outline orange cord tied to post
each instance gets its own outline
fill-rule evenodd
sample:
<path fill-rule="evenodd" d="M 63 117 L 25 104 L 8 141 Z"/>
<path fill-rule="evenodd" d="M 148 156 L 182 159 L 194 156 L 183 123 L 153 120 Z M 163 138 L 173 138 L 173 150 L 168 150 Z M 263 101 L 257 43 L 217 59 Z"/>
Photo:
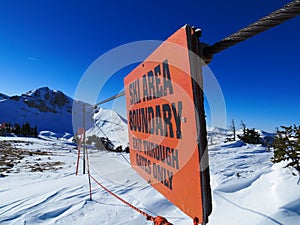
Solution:
<path fill-rule="evenodd" d="M 193 220 L 193 225 L 198 225 L 199 224 L 199 220 L 196 216 Z"/>
<path fill-rule="evenodd" d="M 157 216 L 154 221 L 154 225 L 174 225 L 170 223 L 166 220 L 166 219 L 160 216 Z"/>
<path fill-rule="evenodd" d="M 160 216 L 155 217 L 155 218 L 141 210 L 134 206 L 117 195 L 112 192 L 104 186 L 89 173 L 90 178 L 92 178 L 95 182 L 96 183 L 107 192 L 113 196 L 118 199 L 122 202 L 130 207 L 141 214 L 146 217 L 146 219 L 151 221 L 154 222 L 154 225 L 174 225 L 170 223 L 166 220 L 166 219 Z"/>

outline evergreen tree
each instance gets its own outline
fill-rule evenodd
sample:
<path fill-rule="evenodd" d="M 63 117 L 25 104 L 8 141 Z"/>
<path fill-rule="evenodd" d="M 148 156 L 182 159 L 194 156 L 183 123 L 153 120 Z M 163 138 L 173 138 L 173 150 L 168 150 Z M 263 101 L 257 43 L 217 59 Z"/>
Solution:
<path fill-rule="evenodd" d="M 9 122 L 7 123 L 6 124 L 6 128 L 5 128 L 7 133 L 11 133 L 12 131 L 11 123 Z"/>
<path fill-rule="evenodd" d="M 6 128 L 6 124 L 4 123 L 1 124 L 0 122 L 0 135 L 4 135 L 4 132 Z"/>
<path fill-rule="evenodd" d="M 36 139 L 38 136 L 38 130 L 36 125 L 35 124 L 33 132 L 33 135 Z"/>
<path fill-rule="evenodd" d="M 14 126 L 14 130 L 13 128 L 15 134 L 17 135 L 21 134 L 21 129 L 20 125 L 16 123 Z"/>
<path fill-rule="evenodd" d="M 123 150 L 127 153 L 130 153 L 130 150 L 128 146 Z"/>
<path fill-rule="evenodd" d="M 260 139 L 260 135 L 255 129 L 255 128 L 250 129 L 246 127 L 245 123 L 243 122 L 241 122 L 242 127 L 243 131 L 243 135 L 238 135 L 238 138 L 244 142 L 250 144 L 261 144 L 262 142 L 261 137 Z"/>
<path fill-rule="evenodd" d="M 275 139 L 273 143 L 274 149 L 274 155 L 271 159 L 272 163 L 277 163 L 283 161 L 289 161 L 289 162 L 286 166 L 286 167 L 291 166 L 300 171 L 300 126 L 299 126 L 293 125 L 295 126 L 288 126 L 290 127 L 282 126 L 281 125 L 282 130 L 278 129 L 276 135 Z"/>
<path fill-rule="evenodd" d="M 29 122 L 27 121 L 26 123 L 22 125 L 23 129 L 23 135 L 28 136 L 30 136 L 31 132 L 30 133 L 31 129 Z"/>
<path fill-rule="evenodd" d="M 28 135 L 27 128 L 26 124 L 22 124 L 21 126 L 21 130 L 20 134 L 24 136 L 27 135 Z"/>
<path fill-rule="evenodd" d="M 121 145 L 116 148 L 115 149 L 116 152 L 122 152 L 123 150 Z"/>

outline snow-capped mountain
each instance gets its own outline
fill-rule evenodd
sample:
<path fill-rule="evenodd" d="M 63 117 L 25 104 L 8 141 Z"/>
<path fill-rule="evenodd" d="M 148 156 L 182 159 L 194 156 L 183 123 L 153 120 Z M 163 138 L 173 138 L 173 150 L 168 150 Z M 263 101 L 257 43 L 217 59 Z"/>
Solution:
<path fill-rule="evenodd" d="M 38 89 L 30 91 L 20 96 L 8 96 L 1 94 L 0 97 L 0 122 L 10 122 L 13 124 L 17 123 L 22 124 L 28 122 L 32 125 L 37 125 L 39 130 L 50 130 L 62 134 L 65 132 L 72 133 L 72 110 L 73 100 L 60 91 L 55 91 L 51 90 L 47 87 L 43 87 Z"/>
<path fill-rule="evenodd" d="M 49 89 L 48 87 L 44 87 L 30 91 L 20 96 L 7 96 L 4 94 L 0 94 L 0 123 L 9 122 L 13 125 L 14 123 L 22 124 L 28 121 L 32 126 L 37 125 L 39 131 L 50 131 L 55 133 L 59 138 L 67 133 L 72 134 L 76 132 L 79 127 L 83 127 L 83 104 L 85 107 L 85 127 L 88 132 L 88 136 L 95 134 L 103 137 L 107 137 L 116 145 L 126 146 L 128 141 L 126 120 L 114 111 L 110 110 L 99 109 L 96 113 L 93 106 L 80 101 L 75 101 L 70 97 L 66 96 L 63 92 Z"/>
<path fill-rule="evenodd" d="M 10 98 L 9 97 L 1 93 L 0 94 L 0 101 L 3 100 Z"/>

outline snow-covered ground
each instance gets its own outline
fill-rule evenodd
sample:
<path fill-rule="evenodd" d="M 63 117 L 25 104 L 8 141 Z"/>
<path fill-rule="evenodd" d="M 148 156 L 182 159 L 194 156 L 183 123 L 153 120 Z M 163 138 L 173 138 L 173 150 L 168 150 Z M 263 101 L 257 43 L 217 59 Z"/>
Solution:
<path fill-rule="evenodd" d="M 92 181 L 93 200 L 89 201 L 89 189 L 87 175 L 83 175 L 81 161 L 79 176 L 75 176 L 77 152 L 73 145 L 62 139 L 58 139 L 49 135 L 43 139 L 8 137 L 0 137 L 0 141 L 8 141 L 17 149 L 23 149 L 24 157 L 18 160 L 9 173 L 1 172 L 9 176 L 0 178 L 0 224 L 50 224 L 96 225 L 125 224 L 152 224 L 143 217 L 107 193 Z M 273 164 L 269 161 L 272 154 L 259 145 L 246 145 L 238 141 L 229 143 L 210 146 L 209 154 L 210 160 L 211 182 L 213 194 L 213 211 L 208 225 L 218 225 L 222 224 L 239 225 L 300 224 L 300 185 L 297 185 L 298 177 L 292 174 L 297 172 L 287 168 L 283 168 L 284 164 Z M 183 225 L 192 224 L 192 220 L 174 206 L 131 169 L 128 162 L 129 158 L 127 154 L 120 154 L 94 150 L 90 150 L 89 158 L 91 167 L 91 174 L 104 185 L 112 191 L 144 211 L 154 216 L 162 215 L 175 225 Z M 41 168 L 34 171 L 33 168 Z"/>

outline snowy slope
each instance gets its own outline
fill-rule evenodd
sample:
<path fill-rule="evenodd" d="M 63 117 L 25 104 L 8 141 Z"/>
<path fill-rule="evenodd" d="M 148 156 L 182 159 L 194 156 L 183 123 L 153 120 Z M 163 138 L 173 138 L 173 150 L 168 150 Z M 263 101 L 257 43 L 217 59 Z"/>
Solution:
<path fill-rule="evenodd" d="M 21 160 L 6 177 L 0 179 L 0 224 L 68 224 L 79 225 L 100 224 L 107 225 L 114 224 L 118 225 L 135 224 L 144 225 L 153 223 L 146 222 L 145 218 L 108 194 L 92 181 L 93 201 L 89 201 L 88 182 L 87 176 L 81 173 L 82 166 L 80 161 L 80 176 L 75 176 L 76 149 L 67 142 L 54 139 L 44 140 L 39 139 L 9 138 L 5 137 L 6 141 L 18 140 L 14 147 L 34 151 L 48 151 L 52 155 L 38 156 L 28 156 Z M 275 225 L 282 224 L 295 225 L 300 223 L 300 185 L 297 185 L 298 177 L 292 174 L 297 172 L 283 166 L 284 164 L 271 164 L 270 159 L 272 153 L 267 151 L 260 145 L 248 145 L 238 141 L 211 146 L 209 150 L 211 179 L 211 183 L 213 194 L 213 211 L 208 225 L 228 224 L 233 225 L 246 225 L 250 224 L 263 225 Z M 128 155 L 89 150 L 89 156 L 91 167 L 91 174 L 99 181 L 115 193 L 153 216 L 160 215 L 164 216 L 175 225 L 181 225 L 192 224 L 192 220 L 175 207 L 136 174 L 130 167 L 128 160 Z M 50 161 L 60 161 L 65 163 L 60 170 L 46 170 L 42 172 L 29 172 L 26 166 L 36 163 L 41 164 Z M 0 136 L 0 141 L 5 139 Z"/>
<path fill-rule="evenodd" d="M 233 131 L 222 128 L 214 127 L 208 127 L 207 129 L 207 133 L 208 145 L 212 146 L 221 144 L 227 141 L 228 138 L 231 139 L 233 138 Z M 256 130 L 259 134 L 264 144 L 265 139 L 268 139 L 269 141 L 273 140 L 273 139 L 275 135 L 274 133 L 269 133 L 261 130 L 257 130 L 256 128 L 255 132 Z M 243 135 L 243 130 L 241 129 L 237 129 L 236 132 L 236 140 L 239 140 L 238 135 Z"/>
<path fill-rule="evenodd" d="M 227 136 L 232 134 L 231 133 L 231 132 L 225 129 L 221 128 L 214 127 L 211 127 L 207 128 L 207 133 L 208 145 L 214 145 L 219 144 L 225 141 Z"/>
<path fill-rule="evenodd" d="M 99 109 L 97 113 L 94 114 L 93 118 L 95 122 L 94 121 L 94 126 L 87 131 L 87 137 L 90 136 L 94 135 L 104 137 L 108 137 L 116 147 L 120 145 L 124 148 L 129 145 L 128 144 L 128 136 L 127 123 L 126 119 L 125 119 L 117 113 L 115 111 L 107 109 Z"/>

